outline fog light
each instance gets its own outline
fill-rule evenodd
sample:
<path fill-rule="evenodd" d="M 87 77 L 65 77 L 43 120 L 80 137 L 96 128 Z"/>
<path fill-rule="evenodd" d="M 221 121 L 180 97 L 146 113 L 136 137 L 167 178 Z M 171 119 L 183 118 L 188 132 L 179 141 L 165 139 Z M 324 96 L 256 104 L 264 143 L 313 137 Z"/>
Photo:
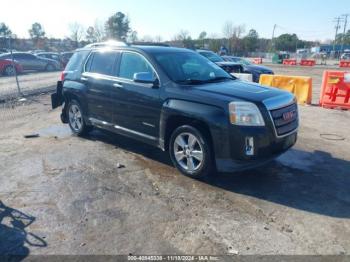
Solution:
<path fill-rule="evenodd" d="M 246 137 L 245 140 L 245 153 L 247 156 L 251 156 L 254 155 L 254 138 L 252 137 Z"/>

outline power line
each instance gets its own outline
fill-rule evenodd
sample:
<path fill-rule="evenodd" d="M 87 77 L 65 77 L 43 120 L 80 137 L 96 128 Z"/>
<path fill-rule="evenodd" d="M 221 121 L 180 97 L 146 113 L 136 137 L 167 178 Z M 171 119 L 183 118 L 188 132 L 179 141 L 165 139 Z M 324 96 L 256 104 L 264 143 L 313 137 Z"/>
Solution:
<path fill-rule="evenodd" d="M 346 32 L 348 19 L 348 16 L 350 16 L 350 14 L 346 14 L 342 15 L 344 18 L 344 27 L 343 31 L 342 40 L 341 51 L 343 52 L 345 41 Z"/>
<path fill-rule="evenodd" d="M 340 24 L 343 20 L 343 18 L 341 17 L 336 17 L 334 20 L 335 24 L 336 22 L 335 31 L 335 36 L 333 46 L 333 52 L 335 52 L 335 46 L 338 33 L 338 31 L 340 28 Z"/>

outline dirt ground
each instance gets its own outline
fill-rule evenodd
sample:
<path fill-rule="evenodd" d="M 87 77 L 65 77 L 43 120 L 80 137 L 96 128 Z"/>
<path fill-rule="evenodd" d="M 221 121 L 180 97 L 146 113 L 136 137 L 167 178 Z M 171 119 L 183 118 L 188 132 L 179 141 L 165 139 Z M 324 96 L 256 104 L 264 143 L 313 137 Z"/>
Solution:
<path fill-rule="evenodd" d="M 40 95 L 10 107 L 0 106 L 0 201 L 0 253 L 31 254 L 219 254 L 350 254 L 350 111 L 327 110 L 314 106 L 300 106 L 301 125 L 296 146 L 273 162 L 259 169 L 233 174 L 219 174 L 207 181 L 197 181 L 181 175 L 171 165 L 168 156 L 159 150 L 123 137 L 98 130 L 93 131 L 86 139 L 72 136 L 67 126 L 62 124 L 59 119 L 60 109 L 51 110 L 49 95 Z M 323 70 L 315 69 L 284 68 L 274 67 L 276 73 L 305 74 L 314 76 L 314 94 L 319 93 L 318 84 Z M 40 134 L 38 138 L 24 138 L 25 134 Z"/>

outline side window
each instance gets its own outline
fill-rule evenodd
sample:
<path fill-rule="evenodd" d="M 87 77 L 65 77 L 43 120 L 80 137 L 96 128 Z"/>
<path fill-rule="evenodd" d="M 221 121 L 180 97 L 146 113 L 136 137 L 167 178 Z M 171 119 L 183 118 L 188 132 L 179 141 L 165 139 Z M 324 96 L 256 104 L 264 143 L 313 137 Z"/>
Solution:
<path fill-rule="evenodd" d="M 97 73 L 107 75 L 114 75 L 113 72 L 116 60 L 118 53 L 114 51 L 112 52 L 97 52 L 90 56 L 86 69 L 88 72 Z"/>
<path fill-rule="evenodd" d="M 77 51 L 79 52 L 75 52 L 71 58 L 66 66 L 65 71 L 76 71 L 80 69 L 85 60 L 89 53 L 89 51 Z"/>
<path fill-rule="evenodd" d="M 122 54 L 120 65 L 119 76 L 119 77 L 128 79 L 132 80 L 135 73 L 148 72 L 154 75 L 155 75 L 155 72 L 145 58 L 144 58 L 140 55 L 133 53 L 126 52 Z"/>
<path fill-rule="evenodd" d="M 37 59 L 37 57 L 33 55 L 29 54 L 23 54 L 23 58 L 27 60 L 33 60 Z"/>

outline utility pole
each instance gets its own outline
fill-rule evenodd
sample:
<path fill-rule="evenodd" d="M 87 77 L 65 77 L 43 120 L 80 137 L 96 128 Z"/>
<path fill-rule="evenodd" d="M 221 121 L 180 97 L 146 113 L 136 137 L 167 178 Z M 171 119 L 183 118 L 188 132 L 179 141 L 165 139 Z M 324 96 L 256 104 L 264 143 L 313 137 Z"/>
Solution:
<path fill-rule="evenodd" d="M 348 20 L 348 16 L 350 16 L 350 14 L 345 14 L 343 15 L 344 19 L 344 26 L 342 39 L 341 52 L 344 52 L 344 48 L 345 40 L 347 25 Z"/>
<path fill-rule="evenodd" d="M 274 24 L 272 35 L 271 42 L 271 50 L 274 50 L 274 40 L 275 30 L 277 26 L 277 24 Z"/>
<path fill-rule="evenodd" d="M 335 37 L 333 45 L 333 51 L 335 57 L 335 50 L 336 40 L 338 33 L 339 28 L 340 30 L 340 22 L 344 19 L 341 17 L 336 17 L 334 21 L 336 23 L 335 30 L 336 30 L 335 33 Z"/>

